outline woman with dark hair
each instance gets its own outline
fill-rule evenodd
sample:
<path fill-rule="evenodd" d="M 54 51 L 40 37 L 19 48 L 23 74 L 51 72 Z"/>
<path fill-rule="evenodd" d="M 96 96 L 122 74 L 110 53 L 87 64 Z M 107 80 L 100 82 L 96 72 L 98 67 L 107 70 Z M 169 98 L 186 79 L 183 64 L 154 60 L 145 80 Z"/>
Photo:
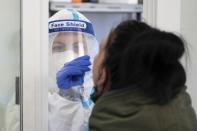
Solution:
<path fill-rule="evenodd" d="M 93 77 L 96 88 L 96 92 L 93 96 L 93 98 L 96 102 L 90 120 L 90 130 L 95 131 L 197 131 L 197 124 L 196 115 L 191 105 L 191 100 L 189 94 L 187 93 L 185 84 L 186 80 L 186 74 L 184 69 L 179 60 L 185 52 L 184 43 L 180 38 L 172 33 L 162 31 L 153 28 L 144 23 L 135 21 L 125 21 L 120 24 L 113 30 L 111 32 L 106 40 L 102 42 L 99 52 L 94 61 L 93 70 Z"/>

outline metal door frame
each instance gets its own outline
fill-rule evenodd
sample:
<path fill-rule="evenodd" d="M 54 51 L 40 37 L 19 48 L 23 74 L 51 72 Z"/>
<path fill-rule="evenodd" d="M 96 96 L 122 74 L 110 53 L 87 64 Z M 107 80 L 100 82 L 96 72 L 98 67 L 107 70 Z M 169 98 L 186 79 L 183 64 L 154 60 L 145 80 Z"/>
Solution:
<path fill-rule="evenodd" d="M 21 120 L 21 124 L 22 130 L 27 131 L 47 131 L 48 129 L 48 90 L 47 86 L 48 58 L 48 6 L 48 0 L 22 0 L 21 7 L 22 19 L 21 17 L 21 22 L 22 31 L 21 29 L 22 37 L 22 44 L 21 48 L 22 52 L 22 63 L 21 61 L 22 66 L 21 81 L 22 89 L 22 93 Z"/>
<path fill-rule="evenodd" d="M 152 26 L 155 27 L 157 26 L 157 14 L 158 0 L 143 0 L 143 21 L 146 22 Z"/>

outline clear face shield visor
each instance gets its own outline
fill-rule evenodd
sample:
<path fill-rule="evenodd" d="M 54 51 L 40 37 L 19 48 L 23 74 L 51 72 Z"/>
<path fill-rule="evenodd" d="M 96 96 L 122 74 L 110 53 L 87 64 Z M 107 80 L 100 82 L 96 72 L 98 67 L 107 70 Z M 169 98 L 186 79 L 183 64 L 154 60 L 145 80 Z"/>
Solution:
<path fill-rule="evenodd" d="M 75 31 L 70 31 L 72 28 L 69 28 L 69 31 L 66 30 L 65 31 L 57 32 L 53 32 L 49 34 L 49 42 L 50 40 L 49 47 L 49 52 L 50 66 L 50 71 L 52 74 L 52 76 L 56 76 L 55 75 L 66 63 L 71 61 L 78 57 L 86 55 L 89 55 L 91 59 L 92 62 L 94 57 L 97 54 L 98 50 L 98 43 L 94 35 L 90 33 L 80 30 L 73 28 Z"/>

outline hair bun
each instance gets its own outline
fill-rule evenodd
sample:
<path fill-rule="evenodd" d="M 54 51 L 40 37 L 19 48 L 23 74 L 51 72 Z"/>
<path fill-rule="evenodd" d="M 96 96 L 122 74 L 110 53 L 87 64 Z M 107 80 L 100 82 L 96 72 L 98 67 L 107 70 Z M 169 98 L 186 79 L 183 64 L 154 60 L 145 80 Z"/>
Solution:
<path fill-rule="evenodd" d="M 164 32 L 165 31 L 151 30 L 153 31 L 148 31 L 144 33 L 143 33 L 137 38 L 133 42 L 137 48 L 137 46 L 138 46 L 144 49 L 140 50 L 137 51 L 139 51 L 145 55 L 147 56 L 145 57 L 150 59 L 152 60 L 149 62 L 154 62 L 154 59 L 156 62 L 160 62 L 162 64 L 169 64 L 176 63 L 181 58 L 184 53 L 185 49 L 184 48 L 184 44 L 182 40 L 177 36 L 172 33 Z M 146 48 L 148 49 L 145 49 Z"/>
<path fill-rule="evenodd" d="M 122 58 L 121 64 L 122 84 L 128 85 L 137 84 L 141 90 L 150 96 L 154 97 L 155 101 L 158 101 L 158 103 L 164 103 L 174 97 L 176 93 L 178 93 L 184 85 L 186 80 L 186 77 L 184 69 L 178 60 L 183 56 L 185 50 L 183 41 L 177 36 L 172 33 L 156 30 L 158 29 L 153 29 L 142 33 L 129 43 L 126 49 Z"/>

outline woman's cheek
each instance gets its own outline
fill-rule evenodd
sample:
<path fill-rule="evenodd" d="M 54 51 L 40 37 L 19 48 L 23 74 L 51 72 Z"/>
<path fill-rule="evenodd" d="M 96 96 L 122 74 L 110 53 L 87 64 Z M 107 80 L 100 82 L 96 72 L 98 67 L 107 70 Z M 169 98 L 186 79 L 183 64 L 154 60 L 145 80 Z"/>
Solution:
<path fill-rule="evenodd" d="M 98 56 L 95 56 L 93 63 L 93 81 L 96 86 L 96 82 L 98 78 L 98 72 L 97 61 L 96 63 L 97 59 Z"/>

